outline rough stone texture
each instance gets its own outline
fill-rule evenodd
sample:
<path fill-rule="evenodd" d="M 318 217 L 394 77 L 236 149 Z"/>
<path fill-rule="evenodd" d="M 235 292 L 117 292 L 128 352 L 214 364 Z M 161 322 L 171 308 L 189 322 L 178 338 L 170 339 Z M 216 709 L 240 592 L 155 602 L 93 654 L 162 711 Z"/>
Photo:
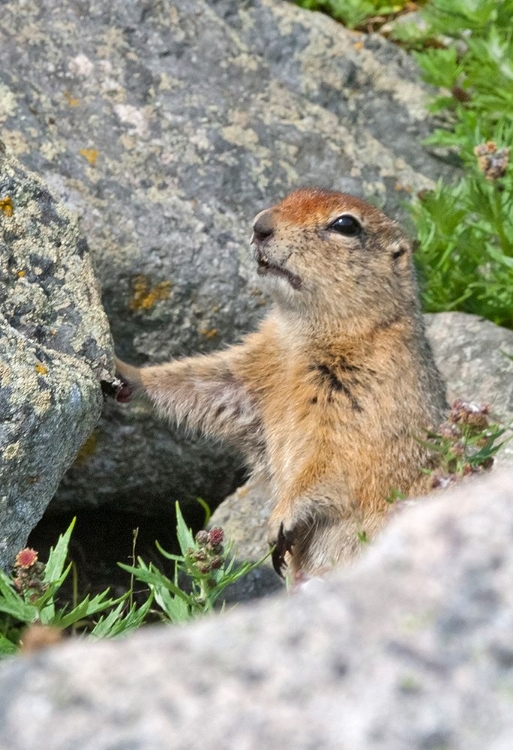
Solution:
<path fill-rule="evenodd" d="M 426 316 L 427 332 L 438 366 L 448 385 L 448 397 L 451 402 L 459 397 L 481 404 L 489 403 L 492 408 L 492 418 L 505 425 L 513 425 L 513 361 L 505 355 L 513 353 L 513 332 L 481 318 L 463 313 L 452 312 Z M 250 482 L 238 490 L 224 501 L 213 514 L 212 523 L 223 527 L 228 537 L 235 542 L 238 558 L 246 560 L 259 560 L 266 554 L 267 546 L 268 493 L 264 482 Z M 237 583 L 230 592 L 233 598 L 242 600 L 271 592 L 277 587 L 276 579 L 266 576 L 262 569 L 258 569 Z M 513 434 L 510 430 L 508 434 L 510 440 L 501 449 L 496 459 L 496 467 L 513 464 Z M 269 560 L 265 565 L 270 573 L 272 566 Z"/>
<path fill-rule="evenodd" d="M 0 124 L 5 140 L 24 162 L 43 175 L 70 208 L 77 212 L 94 253 L 119 355 L 134 362 L 161 361 L 173 356 L 211 349 L 235 340 L 255 324 L 263 304 L 246 251 L 252 216 L 298 184 L 316 183 L 365 195 L 394 213 L 407 191 L 427 187 L 448 168 L 419 146 L 430 127 L 414 62 L 402 51 L 378 37 L 351 33 L 330 19 L 275 0 L 208 3 L 204 0 L 70 0 L 66 1 L 7 0 L 2 3 L 0 90 Z M 187 440 L 156 420 L 145 407 L 122 409 L 110 403 L 88 452 L 69 474 L 53 506 L 117 502 L 127 508 L 162 511 L 162 502 L 200 495 L 210 500 L 224 497 L 233 488 L 234 464 L 225 451 Z"/>
<path fill-rule="evenodd" d="M 504 425 L 513 428 L 513 359 L 513 331 L 500 327 L 485 319 L 464 313 L 454 312 L 427 316 L 427 331 L 438 366 L 448 385 L 448 394 L 451 401 L 459 397 L 481 404 L 489 404 L 491 408 L 491 418 Z M 513 433 L 510 428 L 508 435 L 510 439 L 501 449 L 496 460 L 496 466 L 509 465 L 513 464 Z"/>
<path fill-rule="evenodd" d="M 509 750 L 513 733 L 513 600 L 511 582 L 513 575 L 513 473 L 509 471 L 460 486 L 437 499 L 420 504 L 398 517 L 356 566 L 291 597 L 282 596 L 186 627 L 148 630 L 124 641 L 88 645 L 76 642 L 47 651 L 34 658 L 15 660 L 0 667 L 0 745 L 13 750 L 43 750 L 51 739 L 52 750 L 105 750 L 115 748 L 197 750 L 204 747 L 257 749 L 268 747 L 367 750 Z"/>
<path fill-rule="evenodd" d="M 54 199 L 42 181 L 6 155 L 0 142 L 0 567 L 8 566 L 15 552 L 23 546 L 30 531 L 41 517 L 61 478 L 99 419 L 102 401 L 100 381 L 112 367 L 112 347 L 107 319 L 103 311 L 87 245 L 70 215 Z"/>
<path fill-rule="evenodd" d="M 428 336 L 431 343 L 437 364 L 448 385 L 449 398 L 461 397 L 481 404 L 490 403 L 493 417 L 506 424 L 513 423 L 513 340 L 513 331 L 500 327 L 485 319 L 469 314 L 457 312 L 426 315 Z"/>

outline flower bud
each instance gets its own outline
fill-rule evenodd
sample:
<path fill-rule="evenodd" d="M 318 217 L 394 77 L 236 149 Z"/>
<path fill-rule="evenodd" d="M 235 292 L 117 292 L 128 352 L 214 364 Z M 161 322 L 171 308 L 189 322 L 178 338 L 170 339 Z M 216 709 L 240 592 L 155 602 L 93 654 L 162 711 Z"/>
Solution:
<path fill-rule="evenodd" d="M 210 530 L 209 535 L 209 540 L 212 545 L 215 546 L 222 544 L 224 537 L 224 533 L 222 529 L 217 527 L 215 527 Z"/>
<path fill-rule="evenodd" d="M 197 532 L 195 539 L 196 543 L 202 546 L 206 545 L 209 541 L 209 533 L 205 530 L 201 530 Z"/>

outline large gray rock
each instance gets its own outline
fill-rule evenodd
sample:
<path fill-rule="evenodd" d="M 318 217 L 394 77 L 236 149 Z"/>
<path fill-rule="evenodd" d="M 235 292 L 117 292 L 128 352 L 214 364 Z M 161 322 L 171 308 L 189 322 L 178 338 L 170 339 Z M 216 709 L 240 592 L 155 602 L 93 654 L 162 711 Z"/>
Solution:
<path fill-rule="evenodd" d="M 103 311 L 87 245 L 71 216 L 54 199 L 42 181 L 6 155 L 0 142 L 0 567 L 8 566 L 14 555 L 24 544 L 29 533 L 41 517 L 65 472 L 99 419 L 102 402 L 100 379 L 109 377 L 108 372 L 112 367 L 112 347 L 107 319 Z"/>
<path fill-rule="evenodd" d="M 479 317 L 463 313 L 452 312 L 426 316 L 427 332 L 437 364 L 447 384 L 449 402 L 459 398 L 482 405 L 491 404 L 491 421 L 495 420 L 505 426 L 513 426 L 513 362 L 507 355 L 513 355 L 513 331 L 505 329 Z M 229 539 L 233 540 L 239 559 L 255 561 L 261 559 L 268 549 L 267 536 L 267 523 L 269 515 L 269 491 L 264 481 L 251 481 L 228 497 L 217 509 L 212 517 L 212 524 L 223 527 Z M 245 599 L 271 592 L 279 586 L 278 579 L 271 576 L 271 562 L 267 561 L 265 569 L 259 568 L 237 583 L 231 590 L 231 596 L 235 599 Z M 513 464 L 513 434 L 510 429 L 507 434 L 508 440 L 497 455 L 496 466 Z"/>
<path fill-rule="evenodd" d="M 448 385 L 449 399 L 462 398 L 482 404 L 487 403 L 491 406 L 491 414 L 493 418 L 506 424 L 513 423 L 513 331 L 501 327 L 481 317 L 459 312 L 448 312 L 426 316 L 427 332 L 437 364 Z"/>
<path fill-rule="evenodd" d="M 43 175 L 70 208 L 77 212 L 94 253 L 119 355 L 138 364 L 214 348 L 237 339 L 257 322 L 264 304 L 246 252 L 252 215 L 300 184 L 315 183 L 368 196 L 394 213 L 407 191 L 429 187 L 446 168 L 419 145 L 431 126 L 423 104 L 424 90 L 411 57 L 385 41 L 352 33 L 323 15 L 308 13 L 289 3 L 188 0 L 92 0 L 76 2 L 6 0 L 2 4 L 0 90 L 0 121 L 5 139 L 22 160 Z M 219 500 L 232 489 L 236 464 L 223 449 L 188 440 L 154 418 L 146 407 L 122 409 L 110 403 L 88 451 L 69 474 L 53 507 L 119 502 L 126 508 L 161 512 L 163 502 L 200 495 Z"/>
<path fill-rule="evenodd" d="M 380 750 L 509 750 L 513 733 L 512 689 L 513 685 L 513 603 L 510 584 L 513 577 L 513 472 L 478 479 L 401 514 L 355 567 L 292 597 L 283 596 L 184 627 L 151 629 L 123 641 L 92 644 L 76 641 L 31 658 L 14 660 L 0 668 L 0 746 L 15 750 L 44 750 L 50 741 L 52 750 L 107 750 L 112 748 L 198 750 L 205 747 L 258 749 L 265 748 Z"/>

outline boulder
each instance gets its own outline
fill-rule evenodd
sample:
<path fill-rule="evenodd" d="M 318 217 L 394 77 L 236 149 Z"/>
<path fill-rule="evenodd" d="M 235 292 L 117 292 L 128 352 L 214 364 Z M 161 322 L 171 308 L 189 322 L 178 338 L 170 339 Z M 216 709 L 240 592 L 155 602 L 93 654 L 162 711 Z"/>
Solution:
<path fill-rule="evenodd" d="M 53 197 L 41 180 L 7 155 L 0 145 L 0 568 L 9 566 L 16 551 L 23 547 L 29 533 L 41 517 L 65 472 L 99 419 L 102 403 L 100 378 L 108 378 L 112 366 L 112 347 L 107 319 L 103 311 L 87 245 L 71 215 Z"/>
<path fill-rule="evenodd" d="M 265 0 L 208 2 L 204 0 L 89 0 L 85 2 L 2 2 L 0 90 L 0 124 L 5 140 L 22 161 L 43 176 L 68 207 L 77 213 L 94 255 L 118 354 L 137 364 L 213 349 L 235 341 L 255 325 L 265 307 L 247 251 L 252 216 L 296 186 L 311 183 L 364 195 L 394 214 L 409 192 L 427 188 L 450 169 L 419 145 L 432 127 L 423 102 L 427 88 L 421 84 L 413 58 L 381 38 L 351 32 L 325 16 L 304 11 L 290 3 Z M 240 479 L 238 460 L 223 449 L 187 437 L 157 420 L 145 405 L 123 408 L 110 403 L 89 444 L 60 487 L 52 509 L 109 504 L 144 513 L 161 512 L 167 502 L 201 496 L 214 503 L 226 496 Z"/>
<path fill-rule="evenodd" d="M 513 715 L 511 708 L 513 604 L 511 594 L 513 571 L 513 473 L 509 471 L 477 479 L 401 513 L 356 565 L 292 596 L 282 595 L 183 627 L 154 627 L 123 640 L 93 644 L 75 640 L 30 657 L 14 659 L 0 667 L 0 745 L 13 750 L 44 750 L 50 736 L 52 750 L 125 748 L 151 750 L 164 747 L 198 750 L 207 744 L 217 748 L 292 747 L 298 749 L 401 750 L 447 748 L 454 750 L 505 750 L 511 746 Z"/>
<path fill-rule="evenodd" d="M 506 425 L 513 425 L 513 331 L 506 329 L 478 316 L 460 312 L 447 312 L 426 316 L 427 332 L 437 364 L 447 383 L 449 399 L 462 398 L 481 404 L 490 404 L 492 418 Z M 500 461 L 513 457 L 513 447 L 507 444 L 499 457 Z"/>

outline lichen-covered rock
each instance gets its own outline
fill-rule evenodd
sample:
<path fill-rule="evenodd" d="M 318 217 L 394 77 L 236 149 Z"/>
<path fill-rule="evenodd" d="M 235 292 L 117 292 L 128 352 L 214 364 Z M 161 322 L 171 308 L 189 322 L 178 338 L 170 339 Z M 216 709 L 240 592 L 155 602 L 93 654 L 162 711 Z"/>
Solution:
<path fill-rule="evenodd" d="M 510 428 L 513 424 L 513 346 L 513 332 L 476 316 L 454 312 L 426 316 L 427 334 L 432 346 L 436 362 L 447 384 L 449 402 L 459 398 L 481 405 L 487 404 L 491 405 L 491 418 Z M 223 527 L 228 537 L 234 541 L 239 559 L 256 561 L 264 556 L 267 550 L 267 529 L 269 492 L 264 482 L 251 480 L 222 503 L 212 516 L 212 524 Z M 231 590 L 231 597 L 242 600 L 274 591 L 277 584 L 277 578 L 268 577 L 260 570 L 240 580 Z M 513 464 L 513 434 L 510 429 L 506 436 L 507 440 L 497 455 L 494 471 L 499 467 Z M 272 568 L 269 560 L 266 569 Z"/>
<path fill-rule="evenodd" d="M 96 261 L 119 356 L 135 363 L 154 362 L 231 343 L 254 325 L 264 305 L 247 252 L 252 216 L 297 185 L 315 183 L 364 195 L 394 213 L 407 192 L 427 187 L 447 168 L 419 144 L 430 128 L 415 64 L 404 52 L 377 37 L 352 33 L 326 17 L 274 0 L 207 2 L 203 0 L 90 0 L 74 3 L 5 0 L 2 4 L 0 90 L 0 123 L 6 140 L 24 162 L 41 174 L 79 216 Z M 223 449 L 188 440 L 154 418 L 144 405 L 122 409 L 110 403 L 97 432 L 61 487 L 56 503 L 62 506 L 118 502 L 126 508 L 161 511 L 163 502 L 199 495 L 219 500 L 232 489 L 236 464 Z"/>
<path fill-rule="evenodd" d="M 107 319 L 103 311 L 87 245 L 68 212 L 56 202 L 43 182 L 7 155 L 0 144 L 0 567 L 9 566 L 15 552 L 23 546 L 30 531 L 41 517 L 59 482 L 99 418 L 102 401 L 100 382 L 112 368 L 112 347 Z"/>
<path fill-rule="evenodd" d="M 113 748 L 199 750 L 207 745 L 221 750 L 275 748 L 349 750 L 509 750 L 513 733 L 512 689 L 513 685 L 513 605 L 511 583 L 513 576 L 513 472 L 493 474 L 449 491 L 442 497 L 421 503 L 397 517 L 380 539 L 352 569 L 337 572 L 330 580 L 309 582 L 305 591 L 268 600 L 186 626 L 151 628 L 127 639 L 93 644 L 77 640 L 28 658 L 20 658 L 0 666 L 0 746 L 15 750 L 46 750 L 51 736 L 51 750 L 109 750 Z"/>

